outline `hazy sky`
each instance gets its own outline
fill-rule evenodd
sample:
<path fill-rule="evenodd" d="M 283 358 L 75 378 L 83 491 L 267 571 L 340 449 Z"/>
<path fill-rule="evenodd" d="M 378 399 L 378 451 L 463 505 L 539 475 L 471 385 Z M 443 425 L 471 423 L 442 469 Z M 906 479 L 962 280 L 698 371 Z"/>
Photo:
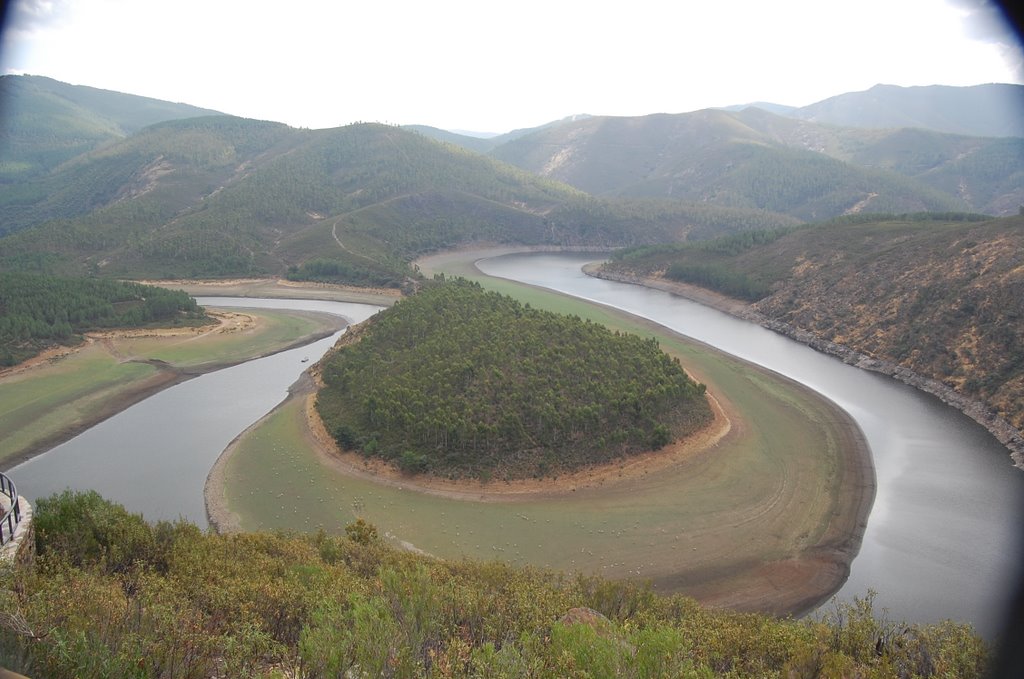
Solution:
<path fill-rule="evenodd" d="M 497 132 L 537 125 L 573 114 L 638 115 L 764 101 L 800 106 L 879 83 L 902 85 L 969 85 L 993 82 L 1024 82 L 1020 48 L 985 0 L 863 0 L 840 3 L 818 0 L 627 0 L 517 0 L 513 3 L 472 0 L 360 0 L 264 2 L 257 0 L 14 0 L 3 36 L 0 65 L 3 72 L 44 75 L 67 82 L 188 103 L 238 115 L 309 127 L 331 127 L 359 120 Z"/>

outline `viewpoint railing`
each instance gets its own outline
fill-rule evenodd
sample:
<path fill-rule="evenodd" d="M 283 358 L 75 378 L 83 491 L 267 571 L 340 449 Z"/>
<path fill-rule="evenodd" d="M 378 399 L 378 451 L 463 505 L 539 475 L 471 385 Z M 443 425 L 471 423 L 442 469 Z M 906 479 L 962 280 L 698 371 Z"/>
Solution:
<path fill-rule="evenodd" d="M 9 506 L 6 508 L 0 521 L 0 546 L 12 540 L 21 518 L 21 512 L 19 498 L 15 485 L 12 480 L 0 471 L 0 492 L 10 500 Z"/>

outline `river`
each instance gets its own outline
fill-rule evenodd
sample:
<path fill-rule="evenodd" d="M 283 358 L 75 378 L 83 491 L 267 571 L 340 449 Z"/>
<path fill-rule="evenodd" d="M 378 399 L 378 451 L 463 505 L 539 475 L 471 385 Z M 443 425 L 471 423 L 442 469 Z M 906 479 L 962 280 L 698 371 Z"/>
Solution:
<path fill-rule="evenodd" d="M 1024 502 L 1024 473 L 1013 466 L 1007 449 L 968 417 L 930 396 L 888 377 L 854 368 L 776 333 L 669 293 L 590 277 L 581 272 L 582 265 L 596 258 L 591 254 L 532 254 L 487 258 L 476 265 L 485 274 L 536 285 L 604 304 L 645 318 L 799 381 L 837 403 L 858 422 L 871 448 L 876 472 L 876 497 L 861 548 L 839 597 L 863 596 L 870 588 L 877 592 L 876 607 L 886 607 L 893 618 L 929 622 L 950 618 L 972 622 L 985 635 L 995 634 L 1014 579 L 1021 534 L 1019 520 Z"/>
<path fill-rule="evenodd" d="M 150 520 L 183 518 L 205 527 L 207 522 L 203 490 L 207 474 L 222 451 L 238 434 L 284 400 L 289 387 L 309 364 L 318 360 L 339 338 L 343 331 L 323 340 L 191 379 L 147 398 L 70 440 L 9 470 L 9 475 L 14 479 L 21 494 L 31 500 L 67 489 L 92 489 Z M 358 324 L 381 308 L 363 304 L 305 300 L 199 297 L 200 305 L 217 307 L 299 309 L 332 313 Z"/>
<path fill-rule="evenodd" d="M 876 498 L 862 546 L 839 597 L 848 598 L 876 590 L 876 610 L 885 607 L 892 618 L 931 623 L 947 617 L 972 623 L 989 638 L 997 629 L 1018 553 L 1018 519 L 1024 498 L 1024 475 L 1012 466 L 1006 449 L 977 424 L 936 399 L 894 380 L 853 368 L 773 332 L 664 292 L 588 277 L 581 272 L 581 266 L 595 257 L 581 254 L 529 254 L 487 259 L 477 265 L 485 273 L 556 290 L 633 313 L 802 382 L 836 402 L 856 419 L 872 448 L 877 478 Z M 10 470 L 22 494 L 31 499 L 67 488 L 91 488 L 152 520 L 183 518 L 206 525 L 203 485 L 213 462 L 234 437 L 281 401 L 309 360 L 314 363 L 337 339 L 337 335 L 309 345 L 196 378 L 153 396 L 62 445 Z M 317 301 L 201 298 L 200 303 L 209 306 L 306 309 L 336 313 L 358 323 L 379 309 L 365 305 Z"/>

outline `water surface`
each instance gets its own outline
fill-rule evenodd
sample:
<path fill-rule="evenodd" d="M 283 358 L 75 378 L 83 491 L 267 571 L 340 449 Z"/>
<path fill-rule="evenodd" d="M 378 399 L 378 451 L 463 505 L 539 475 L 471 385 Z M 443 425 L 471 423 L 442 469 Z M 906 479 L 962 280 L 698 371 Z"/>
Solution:
<path fill-rule="evenodd" d="M 985 635 L 994 635 L 1014 577 L 1020 537 L 1019 518 L 1024 502 L 1024 473 L 1012 466 L 1008 451 L 983 428 L 958 411 L 935 398 L 888 377 L 855 368 L 764 328 L 665 292 L 586 276 L 581 269 L 594 255 L 535 253 L 488 258 L 476 264 L 486 274 L 544 287 L 627 311 L 797 380 L 829 398 L 849 412 L 862 429 L 872 451 L 877 480 L 876 497 L 860 553 L 853 562 L 850 578 L 838 595 L 843 598 L 862 596 L 870 589 L 877 591 L 876 606 L 888 608 L 892 618 L 929 623 L 947 618 L 971 622 Z"/>
<path fill-rule="evenodd" d="M 78 490 L 92 489 L 150 520 L 183 518 L 205 527 L 207 523 L 203 493 L 206 475 L 222 451 L 238 434 L 286 398 L 288 388 L 311 363 L 316 361 L 336 342 L 341 333 L 300 347 L 197 377 L 153 395 L 70 440 L 11 469 L 9 475 L 15 479 L 20 493 L 31 500 L 70 488 Z M 290 309 L 320 311 L 336 314 L 357 324 L 381 308 L 362 304 L 304 300 L 199 297 L 201 306 Z"/>

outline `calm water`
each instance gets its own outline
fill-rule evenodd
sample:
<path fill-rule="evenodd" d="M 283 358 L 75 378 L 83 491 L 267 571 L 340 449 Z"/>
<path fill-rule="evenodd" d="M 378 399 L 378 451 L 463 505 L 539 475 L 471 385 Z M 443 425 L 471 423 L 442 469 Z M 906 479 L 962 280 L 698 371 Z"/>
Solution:
<path fill-rule="evenodd" d="M 337 340 L 340 334 L 301 347 L 197 377 L 156 394 L 92 428 L 77 437 L 13 468 L 9 473 L 16 481 L 20 493 L 31 500 L 68 488 L 94 490 L 151 520 L 184 518 L 203 526 L 207 525 L 203 493 L 206 476 L 223 449 L 246 428 L 286 398 L 288 388 L 311 362 L 317 361 Z M 339 302 L 200 297 L 198 302 L 204 306 L 301 309 L 334 313 L 356 324 L 376 312 L 380 307 Z"/>
<path fill-rule="evenodd" d="M 994 634 L 1011 575 L 1011 564 L 1019 554 L 1017 522 L 1024 498 L 1024 473 L 1010 466 L 1008 452 L 979 426 L 935 399 L 888 378 L 852 368 L 769 331 L 667 293 L 586 277 L 579 268 L 593 257 L 571 254 L 530 254 L 483 260 L 479 265 L 486 273 L 547 287 L 634 313 L 798 380 L 831 398 L 857 420 L 873 450 L 878 489 L 863 546 L 840 597 L 862 596 L 870 587 L 878 592 L 876 603 L 894 618 L 923 622 L 949 618 L 972 622 L 984 635 Z M 157 394 L 62 445 L 11 470 L 21 492 L 31 499 L 66 488 L 93 489 L 150 519 L 183 517 L 205 526 L 206 519 L 202 491 L 206 475 L 219 454 L 235 436 L 281 401 L 306 364 L 301 359 L 317 360 L 337 339 L 337 335 L 311 345 L 199 377 Z M 375 306 L 314 301 L 205 298 L 200 303 L 212 306 L 288 308 L 330 311 L 357 323 L 377 311 Z"/>
<path fill-rule="evenodd" d="M 892 618 L 926 622 L 949 618 L 972 622 L 983 634 L 993 635 L 1009 591 L 1019 550 L 1021 510 L 1024 506 L 1024 472 L 1012 466 L 1007 450 L 972 420 L 936 399 L 890 378 L 854 368 L 770 331 L 668 293 L 585 276 L 580 267 L 595 257 L 583 254 L 527 254 L 481 260 L 477 265 L 484 273 L 549 288 L 627 311 L 797 380 L 830 398 L 853 416 L 865 434 L 873 454 L 877 480 L 877 494 L 860 553 L 853 564 L 850 578 L 839 597 L 863 596 L 869 588 L 877 591 L 876 606 L 887 607 Z"/>

